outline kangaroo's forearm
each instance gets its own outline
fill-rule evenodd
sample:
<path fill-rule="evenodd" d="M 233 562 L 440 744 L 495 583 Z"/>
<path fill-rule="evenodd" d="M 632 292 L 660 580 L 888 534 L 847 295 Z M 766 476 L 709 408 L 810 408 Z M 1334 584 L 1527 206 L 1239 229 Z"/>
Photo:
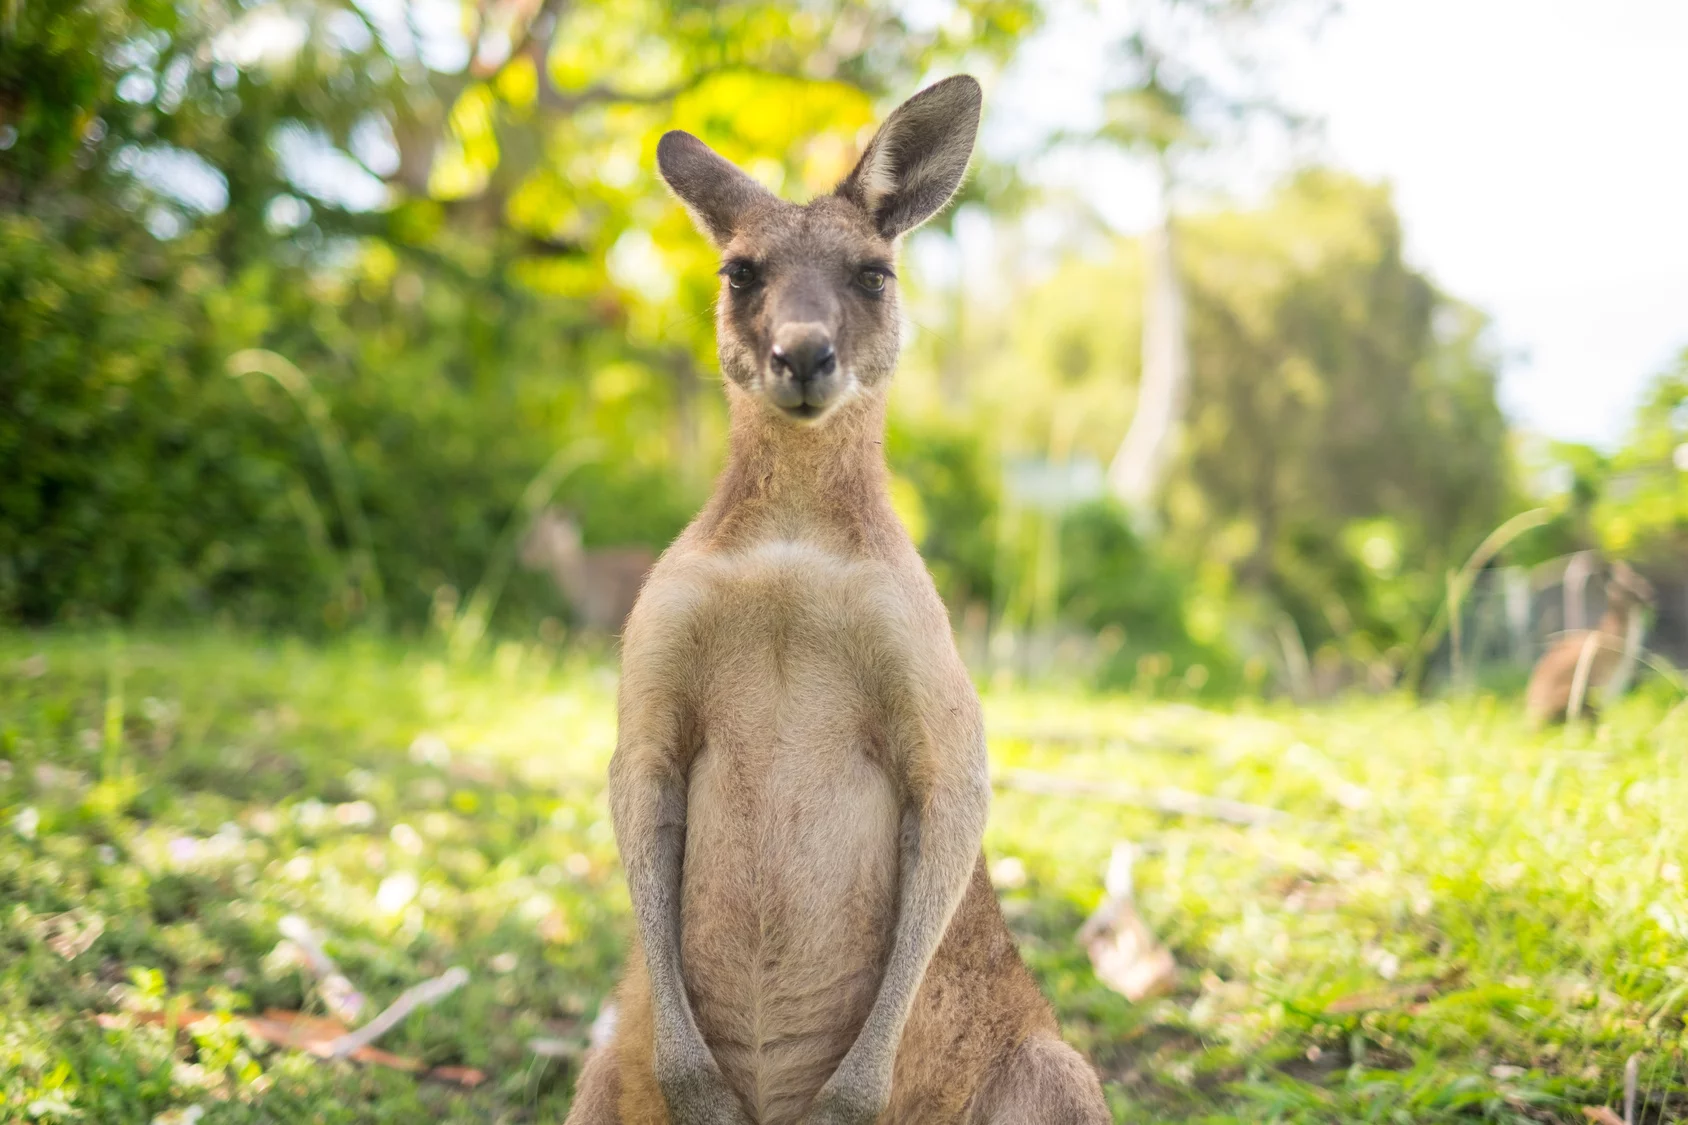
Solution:
<path fill-rule="evenodd" d="M 685 825 L 683 781 L 676 774 L 627 761 L 618 756 L 619 768 L 612 768 L 611 794 L 612 816 L 622 856 L 634 915 L 650 981 L 658 1058 L 687 1053 L 703 1044 L 684 987 L 680 955 L 680 887 Z"/>
<path fill-rule="evenodd" d="M 854 1045 L 839 1068 L 839 1082 L 888 1088 L 894 1062 L 905 1024 L 928 967 L 966 891 L 978 855 L 988 807 L 988 788 L 981 769 L 979 778 L 960 781 L 936 793 L 906 814 L 902 853 L 903 879 L 892 949 L 876 999 Z"/>

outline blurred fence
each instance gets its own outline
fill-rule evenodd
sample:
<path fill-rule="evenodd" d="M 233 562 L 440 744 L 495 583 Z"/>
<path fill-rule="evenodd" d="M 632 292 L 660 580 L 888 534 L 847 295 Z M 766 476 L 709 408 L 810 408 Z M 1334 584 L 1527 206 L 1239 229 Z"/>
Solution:
<path fill-rule="evenodd" d="M 1533 567 L 1493 567 L 1482 572 L 1462 607 L 1459 653 L 1446 644 L 1438 655 L 1439 672 L 1452 676 L 1455 666 L 1467 677 L 1510 667 L 1528 669 L 1561 633 L 1595 627 L 1606 612 L 1609 578 L 1588 555 L 1573 555 Z M 1637 571 L 1653 585 L 1656 595 L 1643 640 L 1646 652 L 1679 668 L 1688 667 L 1688 573 L 1637 566 Z"/>

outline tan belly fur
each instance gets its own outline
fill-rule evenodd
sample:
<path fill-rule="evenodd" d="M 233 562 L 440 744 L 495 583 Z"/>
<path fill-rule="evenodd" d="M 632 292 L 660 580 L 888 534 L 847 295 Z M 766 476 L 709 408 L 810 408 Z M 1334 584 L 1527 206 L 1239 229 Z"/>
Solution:
<path fill-rule="evenodd" d="M 691 767 L 682 885 L 681 954 L 684 978 L 701 1030 L 731 1084 L 763 1125 L 797 1120 L 853 1042 L 877 992 L 895 918 L 898 862 L 898 804 L 892 783 L 875 760 L 870 706 L 848 661 L 854 647 L 825 628 L 825 614 L 768 612 L 769 583 L 755 583 L 754 609 L 770 625 L 765 644 L 747 645 L 717 667 L 708 697 L 720 702 L 704 720 L 702 745 Z"/>

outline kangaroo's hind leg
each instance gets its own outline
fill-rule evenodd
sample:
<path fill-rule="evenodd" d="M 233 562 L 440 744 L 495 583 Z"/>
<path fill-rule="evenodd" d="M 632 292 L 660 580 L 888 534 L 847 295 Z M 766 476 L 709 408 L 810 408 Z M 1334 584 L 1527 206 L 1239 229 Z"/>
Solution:
<path fill-rule="evenodd" d="M 1056 1036 L 1039 1033 L 1027 1038 L 1001 1061 L 980 1092 L 968 1117 L 967 1125 L 1110 1125 L 1112 1119 L 1094 1071 L 1081 1055 Z"/>

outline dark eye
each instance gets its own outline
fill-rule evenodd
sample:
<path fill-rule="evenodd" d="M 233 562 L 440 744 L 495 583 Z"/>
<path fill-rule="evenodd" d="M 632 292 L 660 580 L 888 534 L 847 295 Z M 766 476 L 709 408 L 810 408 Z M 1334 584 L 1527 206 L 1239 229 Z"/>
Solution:
<path fill-rule="evenodd" d="M 887 271 L 874 267 L 867 267 L 858 271 L 856 281 L 859 286 L 871 293 L 878 293 L 884 290 L 888 276 Z"/>
<path fill-rule="evenodd" d="M 726 267 L 723 272 L 732 288 L 741 290 L 749 287 L 754 284 L 757 279 L 757 272 L 754 266 L 747 262 L 733 262 Z"/>

